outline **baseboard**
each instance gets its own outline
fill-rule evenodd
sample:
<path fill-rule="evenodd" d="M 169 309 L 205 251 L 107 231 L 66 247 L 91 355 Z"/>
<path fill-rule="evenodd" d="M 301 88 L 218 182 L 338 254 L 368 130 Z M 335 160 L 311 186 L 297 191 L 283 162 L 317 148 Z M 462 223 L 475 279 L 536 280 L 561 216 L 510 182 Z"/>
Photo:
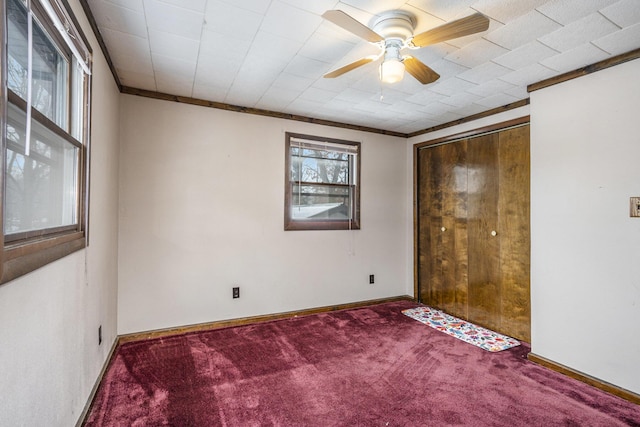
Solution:
<path fill-rule="evenodd" d="M 225 320 L 204 323 L 149 331 L 121 335 L 117 338 L 119 344 L 136 341 L 169 336 L 185 333 L 203 331 L 270 321 L 325 312 L 363 307 L 383 303 L 407 300 L 414 301 L 413 297 L 407 295 L 399 296 L 337 305 L 325 306 L 302 310 L 263 315 Z"/>
<path fill-rule="evenodd" d="M 101 370 L 96 380 L 85 405 L 82 412 L 77 420 L 76 427 L 81 427 L 84 423 L 87 416 L 92 403 L 99 387 L 115 352 L 119 344 L 118 338 L 116 337 L 109 352 Z"/>
<path fill-rule="evenodd" d="M 585 383 L 609 393 L 622 398 L 636 404 L 640 404 L 640 395 L 596 378 L 555 362 L 530 352 L 527 357 L 530 361 Z"/>

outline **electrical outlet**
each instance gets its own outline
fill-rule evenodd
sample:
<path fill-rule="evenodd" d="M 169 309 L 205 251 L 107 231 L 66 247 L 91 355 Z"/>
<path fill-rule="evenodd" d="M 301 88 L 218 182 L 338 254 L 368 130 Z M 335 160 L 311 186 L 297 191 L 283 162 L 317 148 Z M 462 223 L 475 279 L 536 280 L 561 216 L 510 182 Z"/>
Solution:
<path fill-rule="evenodd" d="M 375 282 L 374 275 L 372 274 L 370 275 L 369 276 L 369 282 L 370 284 L 374 284 Z"/>
<path fill-rule="evenodd" d="M 100 325 L 98 329 L 98 344 L 101 345 L 102 341 L 102 326 Z"/>
<path fill-rule="evenodd" d="M 233 287 L 232 290 L 232 297 L 235 299 L 240 297 L 240 288 L 238 287 Z"/>
<path fill-rule="evenodd" d="M 640 217 L 640 197 L 631 197 L 630 200 L 630 217 Z"/>

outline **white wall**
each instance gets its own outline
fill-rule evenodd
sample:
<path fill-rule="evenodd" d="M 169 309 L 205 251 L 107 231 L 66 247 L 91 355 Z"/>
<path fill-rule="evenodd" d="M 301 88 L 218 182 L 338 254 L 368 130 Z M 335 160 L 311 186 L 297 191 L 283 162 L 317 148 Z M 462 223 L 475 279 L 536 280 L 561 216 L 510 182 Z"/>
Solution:
<path fill-rule="evenodd" d="M 118 136 L 117 129 L 119 93 L 77 0 L 70 2 L 94 51 L 92 150 L 91 179 L 90 246 L 0 287 L 0 426 L 73 426 L 78 419 L 116 337 L 117 223 Z M 103 329 L 103 344 L 98 346 L 97 333 L 100 323 Z"/>
<path fill-rule="evenodd" d="M 289 311 L 407 294 L 410 290 L 406 272 L 407 247 L 406 234 L 410 216 L 406 195 L 408 188 L 405 172 L 405 139 L 125 95 L 121 99 L 121 142 L 118 330 L 120 334 L 241 317 Z M 284 231 L 284 163 L 285 131 L 362 141 L 361 231 Z M 233 285 L 241 287 L 241 297 L 235 300 L 230 297 Z M 368 274 L 375 274 L 376 284 L 369 285 Z"/>
<path fill-rule="evenodd" d="M 640 59 L 531 93 L 531 135 L 532 331 L 532 352 L 633 392 L 640 393 L 640 261 L 640 218 L 629 218 L 629 196 L 640 196 L 640 136 L 638 124 L 638 108 L 640 101 Z"/>

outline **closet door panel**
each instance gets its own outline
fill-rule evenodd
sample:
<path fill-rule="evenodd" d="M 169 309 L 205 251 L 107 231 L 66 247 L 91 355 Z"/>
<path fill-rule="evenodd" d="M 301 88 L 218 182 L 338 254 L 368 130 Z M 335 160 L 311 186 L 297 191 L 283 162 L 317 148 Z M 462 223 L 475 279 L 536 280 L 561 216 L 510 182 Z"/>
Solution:
<path fill-rule="evenodd" d="M 499 231 L 501 257 L 500 261 L 502 304 L 502 319 L 501 332 L 530 343 L 530 194 L 529 126 L 523 126 L 502 132 L 500 138 L 499 162 L 500 166 L 500 179 L 499 210 L 500 214 Z"/>
<path fill-rule="evenodd" d="M 419 226 L 418 243 L 418 254 L 419 260 L 418 273 L 420 296 L 420 301 L 432 305 L 438 295 L 437 291 L 440 287 L 441 267 L 439 262 L 440 256 L 440 236 L 439 231 L 441 227 L 441 204 L 439 198 L 437 179 L 439 172 L 439 162 L 435 150 L 429 149 L 418 150 L 418 195 L 419 199 L 418 208 L 418 222 Z"/>
<path fill-rule="evenodd" d="M 438 147 L 441 166 L 440 184 L 442 191 L 442 226 L 441 230 L 442 238 L 442 280 L 443 298 L 441 308 L 445 311 L 459 317 L 468 317 L 467 304 L 468 287 L 467 278 L 467 214 L 466 210 L 467 188 L 466 140 Z"/>
<path fill-rule="evenodd" d="M 499 231 L 498 226 L 499 165 L 498 150 L 499 138 L 497 133 L 469 139 L 467 148 L 468 182 L 468 224 L 469 246 L 468 252 L 469 312 L 469 320 L 491 329 L 499 330 L 501 316 L 500 261 Z"/>

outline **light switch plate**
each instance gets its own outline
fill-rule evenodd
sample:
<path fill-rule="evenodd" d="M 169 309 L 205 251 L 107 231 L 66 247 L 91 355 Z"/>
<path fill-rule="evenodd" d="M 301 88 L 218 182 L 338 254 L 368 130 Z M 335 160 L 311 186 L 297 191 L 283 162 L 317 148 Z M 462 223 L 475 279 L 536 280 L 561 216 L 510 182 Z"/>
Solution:
<path fill-rule="evenodd" d="M 630 200 L 630 217 L 640 217 L 640 197 L 631 197 Z"/>

